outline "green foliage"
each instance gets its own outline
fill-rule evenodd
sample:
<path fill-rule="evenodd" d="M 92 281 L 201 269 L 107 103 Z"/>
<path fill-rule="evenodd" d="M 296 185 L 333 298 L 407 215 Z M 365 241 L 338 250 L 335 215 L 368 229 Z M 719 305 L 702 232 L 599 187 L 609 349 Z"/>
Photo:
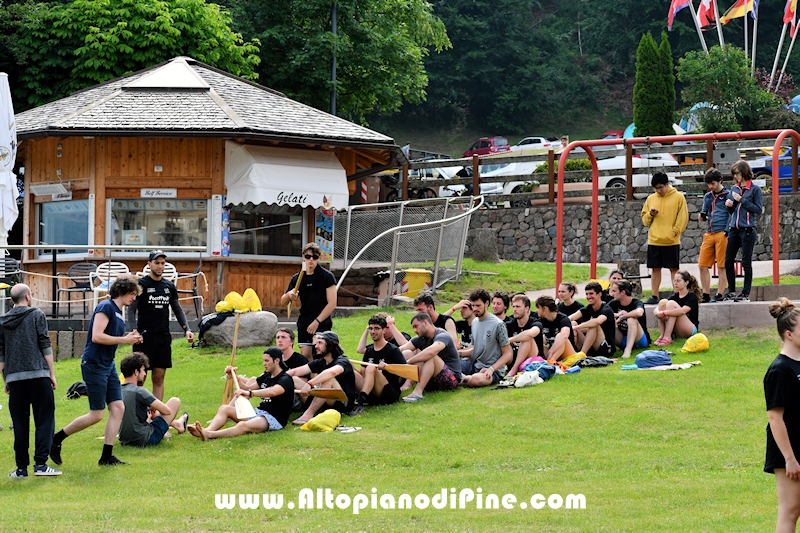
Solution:
<path fill-rule="evenodd" d="M 587 158 L 583 159 L 568 159 L 565 164 L 565 171 L 592 170 L 591 161 Z M 543 173 L 548 172 L 549 165 L 546 161 L 537 166 L 533 173 Z M 557 159 L 554 163 L 555 168 L 555 172 L 558 172 L 559 161 Z"/>
<path fill-rule="evenodd" d="M 659 53 L 662 70 L 661 74 L 664 80 L 665 86 L 665 94 L 664 109 L 661 117 L 663 121 L 661 128 L 664 134 L 673 134 L 672 126 L 675 121 L 676 95 L 673 53 L 666 32 L 662 32 L 659 47 Z"/>
<path fill-rule="evenodd" d="M 145 68 L 180 55 L 185 55 L 240 76 L 255 79 L 254 67 L 259 63 L 257 41 L 244 42 L 242 36 L 230 30 L 231 16 L 217 5 L 198 0 L 74 0 L 66 3 L 37 4 L 18 25 L 14 36 L 19 48 L 25 50 L 24 67 L 15 91 L 23 109 L 36 106 L 65 96 L 77 90 Z"/>
<path fill-rule="evenodd" d="M 796 131 L 800 131 L 800 115 L 787 109 L 780 107 L 773 107 L 775 108 L 766 109 L 763 114 L 754 121 L 754 129 L 761 130 L 784 129 L 792 129 Z"/>
<path fill-rule="evenodd" d="M 636 58 L 636 82 L 634 88 L 634 121 L 636 125 L 635 136 L 651 136 L 668 134 L 672 132 L 671 128 L 674 111 L 667 112 L 668 93 L 667 74 L 663 58 L 651 34 L 642 35 Z"/>
<path fill-rule="evenodd" d="M 696 110 L 702 129 L 707 132 L 724 131 L 736 131 L 753 129 L 760 118 L 767 110 L 782 105 L 780 99 L 760 88 L 757 81 L 749 75 L 750 63 L 742 49 L 728 45 L 723 48 L 716 46 L 712 47 L 707 55 L 701 51 L 690 52 L 680 59 L 677 71 L 679 80 L 685 84 L 682 94 L 683 101 L 690 105 L 697 102 L 709 102 L 712 106 Z"/>

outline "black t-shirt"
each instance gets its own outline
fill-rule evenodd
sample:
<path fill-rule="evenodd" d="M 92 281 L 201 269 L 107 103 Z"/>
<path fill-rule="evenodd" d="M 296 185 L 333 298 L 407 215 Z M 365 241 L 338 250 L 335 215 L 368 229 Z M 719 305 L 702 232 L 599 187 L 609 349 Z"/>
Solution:
<path fill-rule="evenodd" d="M 612 347 L 611 353 L 613 354 L 616 350 L 616 344 L 615 339 L 616 329 L 615 318 L 612 309 L 604 303 L 597 311 L 590 304 L 581 309 L 582 316 L 578 323 L 584 323 L 590 320 L 598 317 L 602 315 L 606 317 L 606 320 L 600 325 L 608 345 Z"/>
<path fill-rule="evenodd" d="M 351 405 L 356 397 L 356 391 L 354 371 L 351 362 L 343 355 L 335 359 L 329 365 L 324 358 L 316 359 L 307 363 L 312 372 L 318 374 L 331 367 L 337 365 L 342 367 L 345 371 L 335 377 L 348 399 L 347 405 Z"/>
<path fill-rule="evenodd" d="M 617 300 L 613 300 L 608 305 L 615 314 L 621 311 L 628 313 L 638 309 L 645 309 L 644 304 L 642 301 L 636 298 L 632 298 L 631 303 L 625 307 Z M 645 312 L 638 319 L 639 324 L 644 331 L 648 344 L 651 344 L 651 338 L 647 326 L 647 322 Z M 619 329 L 623 334 L 627 335 L 627 321 L 621 321 Z M 634 339 L 635 341 L 639 339 Z"/>
<path fill-rule="evenodd" d="M 187 323 L 184 314 L 179 304 L 177 289 L 171 281 L 165 279 L 155 280 L 148 275 L 139 279 L 139 284 L 142 288 L 142 292 L 130 307 L 128 313 L 128 319 L 138 312 L 136 329 L 141 333 L 147 334 L 160 333 L 169 333 L 169 310 L 171 305 L 179 323 L 185 327 Z"/>
<path fill-rule="evenodd" d="M 470 346 L 472 343 L 472 331 L 471 324 L 466 320 L 455 321 L 456 329 L 457 333 L 461 336 L 462 347 Z"/>
<path fill-rule="evenodd" d="M 615 299 L 610 295 L 609 290 L 610 289 L 603 289 L 601 293 L 601 298 L 604 303 L 608 304 Z"/>
<path fill-rule="evenodd" d="M 285 366 L 284 370 L 289 369 L 298 368 L 308 363 L 308 359 L 304 356 L 296 352 L 293 352 L 292 355 L 284 360 L 283 363 Z"/>
<path fill-rule="evenodd" d="M 539 317 L 532 314 L 530 314 L 527 322 L 522 326 L 520 326 L 517 319 L 512 318 L 512 320 L 505 323 L 509 338 L 516 336 L 522 332 L 533 328 L 534 327 L 539 327 L 540 333 L 534 339 L 538 347 L 540 356 L 543 354 L 543 327 Z"/>
<path fill-rule="evenodd" d="M 582 309 L 583 305 L 581 302 L 575 300 L 573 303 L 568 306 L 561 301 L 558 305 L 558 311 L 568 316 L 569 316 L 581 309 Z"/>
<path fill-rule="evenodd" d="M 680 307 L 689 306 L 690 310 L 687 314 L 687 316 L 692 323 L 699 329 L 699 303 L 697 298 L 694 293 L 690 292 L 682 299 L 677 292 L 668 298 L 671 300 L 677 302 Z"/>
<path fill-rule="evenodd" d="M 328 303 L 327 298 L 326 289 L 336 284 L 335 276 L 328 270 L 318 265 L 312 275 L 305 274 L 300 284 L 298 292 L 301 304 L 300 313 L 298 319 L 298 328 L 307 326 L 316 319 Z M 293 276 L 287 288 L 287 292 L 294 290 L 299 273 Z"/>
<path fill-rule="evenodd" d="M 549 346 L 551 346 L 559 332 L 565 327 L 569 327 L 569 341 L 574 345 L 575 344 L 574 335 L 571 322 L 567 316 L 562 313 L 558 312 L 555 318 L 551 321 L 539 316 L 539 319 L 542 325 L 542 334 L 544 338 L 544 342 Z"/>
<path fill-rule="evenodd" d="M 461 381 L 461 361 L 452 338 L 448 332 L 441 328 L 436 328 L 434 335 L 432 339 L 416 336 L 411 339 L 412 344 L 416 349 L 421 351 L 430 346 L 435 342 L 441 342 L 445 345 L 438 355 L 443 361 L 453 372 L 458 380 Z"/>
<path fill-rule="evenodd" d="M 367 346 L 363 359 L 364 362 L 375 363 L 379 363 L 383 361 L 388 364 L 406 364 L 407 362 L 401 351 L 394 345 L 388 343 L 380 350 L 376 351 L 373 344 Z M 388 373 L 384 369 L 383 374 L 391 386 L 397 389 L 402 385 L 403 379 L 396 375 Z"/>
<path fill-rule="evenodd" d="M 455 320 L 449 315 L 445 315 L 440 313 L 437 318 L 432 324 L 437 328 L 446 329 L 446 323 L 450 320 L 455 323 Z"/>
<path fill-rule="evenodd" d="M 407 343 L 411 338 L 411 337 L 408 333 L 404 332 L 401 331 L 402 334 L 404 338 L 403 344 Z M 398 347 L 401 345 L 398 343 L 396 338 L 391 338 L 393 339 L 386 341 L 396 347 Z"/>
<path fill-rule="evenodd" d="M 780 353 L 771 364 L 766 373 L 763 382 L 767 410 L 778 408 L 784 408 L 783 419 L 787 429 L 791 446 L 796 456 L 800 454 L 800 377 L 800 362 L 792 359 Z M 766 457 L 764 471 L 774 473 L 774 468 L 785 468 L 785 460 L 774 439 L 769 423 L 767 429 Z"/>
<path fill-rule="evenodd" d="M 274 377 L 270 374 L 266 372 L 256 379 L 260 389 L 265 389 L 279 384 L 284 389 L 284 393 L 270 398 L 263 398 L 258 408 L 267 412 L 275 418 L 281 425 L 285 427 L 288 421 L 294 402 L 294 383 L 292 377 L 288 375 L 285 371 L 281 371 L 281 373 Z"/>

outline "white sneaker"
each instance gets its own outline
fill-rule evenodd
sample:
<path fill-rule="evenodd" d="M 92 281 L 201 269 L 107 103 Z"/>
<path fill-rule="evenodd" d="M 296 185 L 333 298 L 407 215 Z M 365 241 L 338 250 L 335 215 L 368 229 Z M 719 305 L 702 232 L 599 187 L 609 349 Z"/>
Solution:
<path fill-rule="evenodd" d="M 34 468 L 34 476 L 57 476 L 62 475 L 62 472 L 53 468 L 46 464 L 44 465 L 36 465 Z"/>

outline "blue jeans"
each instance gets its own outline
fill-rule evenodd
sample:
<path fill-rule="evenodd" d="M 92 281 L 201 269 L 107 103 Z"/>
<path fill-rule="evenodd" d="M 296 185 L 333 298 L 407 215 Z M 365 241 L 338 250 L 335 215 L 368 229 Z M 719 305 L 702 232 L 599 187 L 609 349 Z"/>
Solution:
<path fill-rule="evenodd" d="M 742 252 L 742 265 L 744 273 L 744 282 L 741 294 L 749 296 L 751 288 L 753 274 L 752 267 L 752 256 L 757 237 L 757 232 L 755 228 L 731 228 L 728 235 L 728 243 L 726 253 L 725 265 L 728 284 L 728 293 L 735 293 L 735 261 L 736 255 L 740 248 Z"/>

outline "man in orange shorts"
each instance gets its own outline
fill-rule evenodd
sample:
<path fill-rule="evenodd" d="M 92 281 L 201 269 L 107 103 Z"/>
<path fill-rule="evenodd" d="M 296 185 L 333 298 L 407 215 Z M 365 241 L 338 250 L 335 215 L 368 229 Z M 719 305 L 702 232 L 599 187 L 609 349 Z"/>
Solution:
<path fill-rule="evenodd" d="M 717 302 L 722 301 L 726 287 L 725 257 L 727 246 L 727 235 L 726 230 L 730 216 L 725 204 L 730 191 L 723 186 L 721 172 L 715 168 L 711 168 L 705 174 L 705 183 L 710 191 L 704 195 L 703 207 L 698 217 L 699 223 L 707 225 L 700 251 L 698 263 L 702 288 L 702 303 Z M 716 259 L 720 283 L 714 300 L 710 296 L 710 285 L 711 277 L 709 269 L 714 265 Z"/>

